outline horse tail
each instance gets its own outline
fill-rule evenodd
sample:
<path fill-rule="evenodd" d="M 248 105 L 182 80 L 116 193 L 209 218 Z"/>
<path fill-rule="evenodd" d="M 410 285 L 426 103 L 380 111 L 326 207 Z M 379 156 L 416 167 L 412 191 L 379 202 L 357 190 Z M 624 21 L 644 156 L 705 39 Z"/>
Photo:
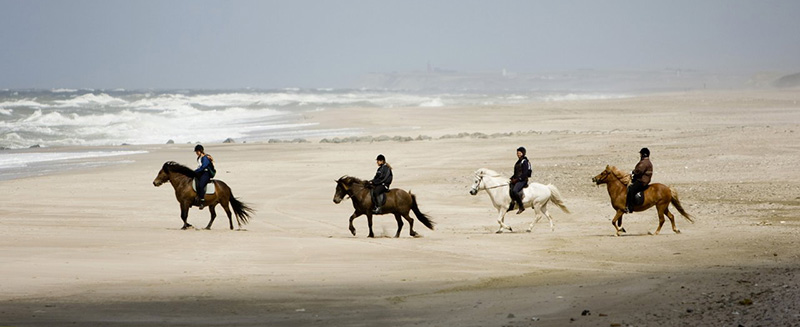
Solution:
<path fill-rule="evenodd" d="M 679 213 L 689 221 L 692 223 L 694 223 L 692 216 L 687 213 L 682 206 L 679 200 L 677 191 L 671 187 L 669 188 L 670 190 L 672 195 L 671 204 L 677 209 Z"/>
<path fill-rule="evenodd" d="M 414 213 L 419 221 L 428 228 L 432 230 L 433 230 L 435 224 L 429 217 L 422 213 L 418 207 L 415 195 L 409 192 L 410 195 L 412 199 L 411 208 Z"/>
<path fill-rule="evenodd" d="M 246 204 L 236 199 L 231 192 L 230 202 L 236 217 L 239 224 L 248 224 L 250 217 L 255 211 L 255 210 L 251 208 Z"/>
<path fill-rule="evenodd" d="M 569 209 L 566 207 L 563 201 L 563 198 L 560 193 L 556 186 L 552 185 L 553 184 L 549 184 L 546 186 L 550 189 L 551 193 L 550 200 L 551 201 L 556 205 L 563 211 L 566 213 L 570 213 Z"/>

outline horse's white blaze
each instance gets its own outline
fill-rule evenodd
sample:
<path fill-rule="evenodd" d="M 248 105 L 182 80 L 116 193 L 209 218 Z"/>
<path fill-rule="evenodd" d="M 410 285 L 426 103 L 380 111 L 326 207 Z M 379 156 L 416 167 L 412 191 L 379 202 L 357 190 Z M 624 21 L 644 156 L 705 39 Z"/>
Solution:
<path fill-rule="evenodd" d="M 496 172 L 486 168 L 481 168 L 476 171 L 474 180 L 470 193 L 474 195 L 479 191 L 484 190 L 489 196 L 493 205 L 498 212 L 497 222 L 500 226 L 497 232 L 500 233 L 505 229 L 511 230 L 511 227 L 505 224 L 504 219 L 508 207 L 511 202 L 511 198 L 509 192 L 508 178 L 503 177 Z M 554 230 L 553 218 L 547 209 L 547 204 L 551 201 L 558 206 L 565 212 L 569 212 L 563 203 L 557 188 L 553 184 L 545 185 L 538 183 L 530 183 L 524 190 L 523 205 L 533 208 L 536 216 L 529 226 L 527 231 L 531 231 L 535 223 L 541 219 L 543 214 L 547 217 L 550 223 L 551 231 Z"/>

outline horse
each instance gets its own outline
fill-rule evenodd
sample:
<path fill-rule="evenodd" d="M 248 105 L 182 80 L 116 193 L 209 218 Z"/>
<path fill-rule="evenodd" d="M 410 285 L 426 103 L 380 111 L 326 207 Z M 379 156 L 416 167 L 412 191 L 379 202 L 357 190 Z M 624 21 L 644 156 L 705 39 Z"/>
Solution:
<path fill-rule="evenodd" d="M 181 216 L 183 223 L 182 231 L 193 226 L 187 222 L 188 212 L 194 201 L 197 193 L 192 189 L 192 184 L 196 175 L 192 169 L 172 161 L 169 161 L 164 164 L 152 184 L 157 187 L 169 181 L 172 185 L 175 191 L 176 198 L 180 204 Z M 214 194 L 205 194 L 205 202 L 209 209 L 211 217 L 209 222 L 205 229 L 210 230 L 213 223 L 216 217 L 215 206 L 219 203 L 225 211 L 229 220 L 231 230 L 234 230 L 231 211 L 229 207 L 229 202 L 232 207 L 237 219 L 238 226 L 241 229 L 242 224 L 247 224 L 254 210 L 234 197 L 230 188 L 227 184 L 219 180 L 212 180 L 216 189 Z"/>
<path fill-rule="evenodd" d="M 495 171 L 486 168 L 482 168 L 475 171 L 474 176 L 474 181 L 469 193 L 474 196 L 481 190 L 485 190 L 491 200 L 493 205 L 498 212 L 498 216 L 497 221 L 500 226 L 496 233 L 503 233 L 504 229 L 514 232 L 512 228 L 504 223 L 504 218 L 507 212 L 507 208 L 512 201 L 509 192 L 509 185 L 508 180 Z M 531 183 L 524 190 L 523 205 L 530 206 L 534 209 L 536 216 L 526 231 L 531 232 L 534 224 L 540 220 L 543 214 L 548 218 L 552 232 L 554 230 L 554 226 L 552 217 L 547 209 L 547 205 L 550 201 L 566 213 L 571 213 L 565 205 L 562 197 L 557 187 L 551 184 L 545 185 L 538 183 Z"/>
<path fill-rule="evenodd" d="M 336 187 L 333 202 L 338 205 L 347 195 L 351 198 L 353 206 L 355 210 L 349 219 L 349 229 L 354 237 L 357 231 L 353 225 L 353 219 L 366 214 L 369 228 L 369 238 L 374 238 L 372 216 L 373 218 L 371 190 L 367 182 L 352 176 L 343 176 L 336 181 Z M 415 195 L 402 189 L 392 188 L 385 195 L 385 204 L 381 207 L 382 211 L 380 214 L 394 214 L 398 226 L 395 238 L 399 237 L 404 224 L 401 217 L 408 221 L 410 230 L 410 236 L 415 237 L 420 236 L 413 230 L 414 220 L 409 216 L 409 211 L 413 211 L 417 219 L 428 228 L 433 230 L 435 223 L 426 215 L 422 213 L 418 207 Z"/>
<path fill-rule="evenodd" d="M 670 187 L 659 183 L 649 184 L 649 186 L 644 192 L 644 202 L 640 205 L 633 206 L 634 212 L 638 212 L 647 210 L 655 205 L 659 219 L 659 225 L 654 235 L 658 235 L 665 221 L 664 216 L 666 215 L 670 220 L 674 233 L 679 234 L 681 231 L 676 228 L 674 215 L 668 211 L 670 202 L 686 220 L 694 224 L 692 216 L 687 213 L 682 206 L 679 200 L 677 191 Z M 606 184 L 612 206 L 616 210 L 616 214 L 612 220 L 612 224 L 616 231 L 616 236 L 620 236 L 620 233 L 626 231 L 622 227 L 622 217 L 626 212 L 627 185 L 631 183 L 631 176 L 622 172 L 615 167 L 607 165 L 604 171 L 591 179 L 597 185 Z"/>

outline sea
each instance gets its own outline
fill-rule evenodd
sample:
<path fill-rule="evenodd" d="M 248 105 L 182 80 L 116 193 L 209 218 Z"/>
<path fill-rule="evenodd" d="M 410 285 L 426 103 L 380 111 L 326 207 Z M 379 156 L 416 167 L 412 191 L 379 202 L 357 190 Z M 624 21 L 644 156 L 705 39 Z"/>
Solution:
<path fill-rule="evenodd" d="M 440 92 L 422 92 L 364 89 L 310 89 L 289 88 L 270 90 L 145 90 L 97 89 L 0 90 L 0 180 L 18 177 L 21 172 L 35 165 L 40 170 L 52 169 L 65 162 L 81 159 L 81 164 L 92 164 L 87 158 L 100 158 L 135 154 L 136 151 L 114 150 L 97 151 L 95 147 L 108 146 L 178 143 L 220 143 L 229 138 L 238 142 L 263 142 L 271 139 L 286 140 L 360 135 L 365 131 L 355 128 L 324 129 L 302 118 L 310 113 L 352 107 L 381 109 L 399 107 L 422 107 L 431 108 L 518 104 L 545 101 L 618 98 L 628 96 L 624 94 L 581 92 Z M 68 147 L 71 151 L 57 151 Z M 50 151 L 40 151 L 43 147 Z"/>

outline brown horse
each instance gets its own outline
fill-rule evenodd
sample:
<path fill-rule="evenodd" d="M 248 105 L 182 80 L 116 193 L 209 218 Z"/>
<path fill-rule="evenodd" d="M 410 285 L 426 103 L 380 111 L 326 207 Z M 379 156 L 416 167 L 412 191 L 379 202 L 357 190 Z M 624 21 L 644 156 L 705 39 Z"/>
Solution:
<path fill-rule="evenodd" d="M 671 220 L 672 230 L 676 233 L 681 233 L 676 227 L 673 214 L 668 211 L 670 202 L 679 212 L 684 217 L 689 221 L 694 223 L 691 216 L 684 210 L 678 198 L 677 192 L 672 188 L 660 183 L 651 184 L 644 192 L 644 203 L 633 207 L 635 212 L 644 211 L 655 205 L 656 207 L 659 219 L 659 224 L 655 234 L 659 233 L 665 221 L 664 217 L 665 215 Z M 620 236 L 620 232 L 626 232 L 622 226 L 622 217 L 625 212 L 627 191 L 627 186 L 631 181 L 630 175 L 623 173 L 614 166 L 607 166 L 605 170 L 591 180 L 598 185 L 603 184 L 607 184 L 607 188 L 611 201 L 612 207 L 617 211 L 611 223 L 616 231 L 616 236 Z"/>
<path fill-rule="evenodd" d="M 374 238 L 372 216 L 373 216 L 372 207 L 371 189 L 368 187 L 367 182 L 354 177 L 344 176 L 335 181 L 337 184 L 333 199 L 334 203 L 339 204 L 347 195 L 351 198 L 355 212 L 350 216 L 349 223 L 349 229 L 355 237 L 356 231 L 353 225 L 353 220 L 363 214 L 367 216 L 369 231 L 368 237 Z M 417 204 L 415 195 L 400 189 L 393 188 L 386 193 L 385 203 L 382 207 L 382 214 L 394 214 L 398 227 L 395 237 L 399 237 L 403 226 L 402 217 L 406 219 L 410 226 L 410 234 L 413 238 L 419 236 L 413 229 L 413 220 L 408 213 L 412 209 L 418 220 L 431 230 L 434 230 L 434 222 L 419 210 Z"/>
<path fill-rule="evenodd" d="M 175 162 L 170 161 L 165 163 L 153 182 L 154 186 L 158 187 L 168 181 L 172 184 L 181 209 L 181 218 L 184 224 L 182 230 L 193 226 L 187 223 L 188 212 L 193 203 L 197 193 L 193 190 L 192 185 L 194 182 L 195 172 L 191 169 Z M 229 208 L 230 203 L 236 216 L 239 227 L 243 224 L 247 224 L 251 214 L 255 211 L 234 197 L 230 188 L 223 182 L 219 180 L 212 180 L 216 189 L 214 194 L 205 194 L 205 202 L 209 209 L 211 216 L 210 220 L 205 229 L 210 229 L 216 217 L 215 206 L 219 203 L 225 211 L 229 219 L 230 229 L 234 230 L 231 211 Z"/>

